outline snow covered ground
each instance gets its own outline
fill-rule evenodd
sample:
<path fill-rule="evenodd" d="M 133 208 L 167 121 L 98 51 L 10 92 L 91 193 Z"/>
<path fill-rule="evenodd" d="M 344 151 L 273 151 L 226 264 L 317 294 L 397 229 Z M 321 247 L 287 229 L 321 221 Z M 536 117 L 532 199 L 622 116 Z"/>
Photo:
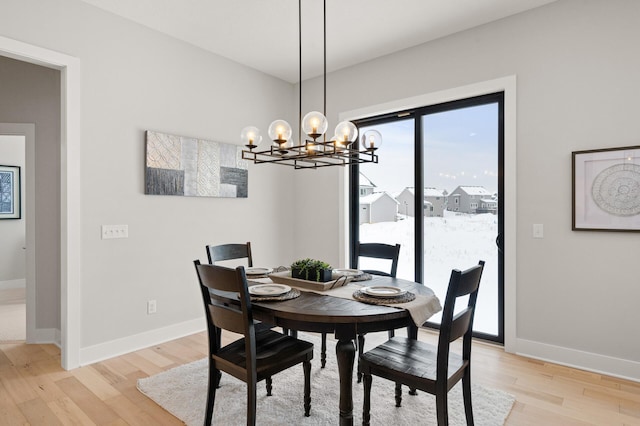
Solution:
<path fill-rule="evenodd" d="M 498 309 L 498 254 L 495 242 L 498 230 L 497 216 L 490 214 L 469 215 L 446 211 L 443 218 L 424 217 L 425 277 L 425 285 L 432 288 L 443 304 L 452 268 L 463 270 L 477 264 L 480 259 L 486 261 L 480 287 L 474 324 L 474 330 L 496 335 L 498 331 L 497 315 Z M 414 276 L 414 217 L 408 217 L 394 222 L 384 222 L 372 224 L 361 224 L 360 229 L 360 242 L 401 243 L 401 248 L 398 270 L 398 277 L 413 280 Z M 359 265 L 361 269 L 375 268 L 385 270 L 390 267 L 383 261 L 363 258 Z M 430 320 L 439 322 L 440 318 L 439 314 Z"/>

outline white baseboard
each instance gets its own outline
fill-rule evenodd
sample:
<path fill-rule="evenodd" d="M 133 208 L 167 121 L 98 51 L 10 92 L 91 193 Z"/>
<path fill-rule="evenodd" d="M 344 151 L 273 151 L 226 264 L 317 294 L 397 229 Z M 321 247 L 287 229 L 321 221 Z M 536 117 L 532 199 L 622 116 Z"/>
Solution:
<path fill-rule="evenodd" d="M 206 323 L 204 317 L 188 321 L 134 335 L 87 347 L 81 348 L 79 358 L 80 366 L 83 366 L 118 356 L 165 342 L 200 332 L 206 329 Z"/>
<path fill-rule="evenodd" d="M 24 279 L 19 279 L 0 281 L 0 290 L 8 289 L 21 288 L 25 288 L 26 286 L 26 279 L 22 278 Z"/>
<path fill-rule="evenodd" d="M 27 343 L 32 344 L 53 344 L 61 348 L 61 335 L 60 330 L 51 328 L 49 329 L 35 329 L 33 335 L 27 337 Z"/>
<path fill-rule="evenodd" d="M 574 368 L 590 371 L 595 373 L 608 375 L 633 381 L 640 382 L 640 362 L 624 359 L 567 348 L 533 341 L 522 339 L 517 339 L 516 352 L 519 355 L 563 365 Z"/>

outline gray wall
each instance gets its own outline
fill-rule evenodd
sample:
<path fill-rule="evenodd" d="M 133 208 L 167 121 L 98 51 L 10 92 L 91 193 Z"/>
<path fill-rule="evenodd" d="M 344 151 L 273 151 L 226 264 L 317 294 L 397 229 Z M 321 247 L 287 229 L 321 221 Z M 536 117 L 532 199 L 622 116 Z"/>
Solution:
<path fill-rule="evenodd" d="M 272 266 L 292 259 L 293 237 L 284 225 L 292 222 L 290 182 L 294 172 L 286 168 L 249 166 L 249 199 L 233 199 L 156 196 L 144 196 L 144 133 L 147 129 L 229 143 L 238 143 L 241 128 L 251 123 L 265 130 L 273 119 L 280 117 L 294 122 L 295 89 L 289 84 L 130 22 L 76 0 L 8 0 L 0 3 L 0 35 L 80 58 L 82 109 L 81 184 L 81 348 L 94 348 L 92 357 L 108 356 L 113 350 L 124 351 L 143 341 L 145 334 L 196 321 L 202 330 L 205 325 L 192 259 L 205 258 L 205 244 L 252 241 L 255 264 Z M 129 224 L 129 239 L 100 240 L 100 226 L 104 224 Z M 37 155 L 41 162 L 59 163 L 59 142 L 51 155 Z M 35 121 L 24 115 L 20 109 L 6 119 L 13 122 Z M 157 300 L 157 314 L 146 315 L 146 302 L 151 299 Z M 59 189 L 58 174 L 47 179 L 53 194 Z M 59 275 L 58 257 L 51 251 L 52 274 Z M 48 299 L 60 300 L 58 282 Z M 55 221 L 59 223 L 58 206 L 48 209 Z M 59 319 L 59 312 L 52 312 L 47 325 Z M 45 238 L 56 246 L 58 237 Z"/>
<path fill-rule="evenodd" d="M 599 370 L 623 361 L 635 362 L 635 376 L 639 381 L 640 340 L 631 336 L 638 336 L 640 288 L 636 265 L 640 246 L 640 239 L 636 233 L 571 232 L 571 151 L 640 144 L 640 124 L 637 104 L 640 94 L 640 55 L 636 54 L 640 31 L 640 1 L 561 0 L 546 6 L 331 74 L 328 78 L 329 121 L 335 124 L 339 113 L 517 74 L 517 176 L 507 176 L 511 181 L 517 177 L 517 282 L 506 282 L 507 286 L 517 287 L 517 337 L 521 347 L 539 349 L 538 356 L 556 360 L 567 355 L 563 362 Z M 295 216 L 305 219 L 297 224 L 296 232 L 301 233 L 306 223 L 316 223 L 324 237 L 320 245 L 296 239 L 296 252 L 309 252 L 332 263 L 338 263 L 335 247 L 341 243 L 338 234 L 339 170 L 328 170 L 322 174 L 300 174 L 299 188 L 316 188 L 327 196 L 324 210 L 300 203 Z M 306 83 L 305 98 L 321 97 L 321 81 Z M 532 239 L 532 223 L 544 223 L 545 239 Z M 309 101 L 303 110 L 309 110 L 315 106 Z"/>
<path fill-rule="evenodd" d="M 47 329 L 60 329 L 60 154 L 60 72 L 55 70 L 14 60 L 0 56 L 0 123 L 35 123 L 35 191 L 36 275 L 37 279 L 36 298 L 36 328 Z"/>

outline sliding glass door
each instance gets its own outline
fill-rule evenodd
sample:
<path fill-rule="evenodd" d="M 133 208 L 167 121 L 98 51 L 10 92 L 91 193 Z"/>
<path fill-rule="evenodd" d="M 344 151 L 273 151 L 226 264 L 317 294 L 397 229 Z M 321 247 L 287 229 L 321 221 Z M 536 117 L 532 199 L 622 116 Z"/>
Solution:
<path fill-rule="evenodd" d="M 503 259 L 500 245 L 503 231 L 503 93 L 488 95 L 435 105 L 359 122 L 360 132 L 374 127 L 382 133 L 384 142 L 379 151 L 379 164 L 368 164 L 353 168 L 351 172 L 351 242 L 381 242 L 402 245 L 397 277 L 421 282 L 433 289 L 443 302 L 451 270 L 468 268 L 482 260 L 486 261 L 473 329 L 477 336 L 503 342 Z M 438 327 L 440 318 L 438 314 L 430 320 L 430 325 Z M 384 265 L 361 265 L 361 268 L 381 269 Z"/>

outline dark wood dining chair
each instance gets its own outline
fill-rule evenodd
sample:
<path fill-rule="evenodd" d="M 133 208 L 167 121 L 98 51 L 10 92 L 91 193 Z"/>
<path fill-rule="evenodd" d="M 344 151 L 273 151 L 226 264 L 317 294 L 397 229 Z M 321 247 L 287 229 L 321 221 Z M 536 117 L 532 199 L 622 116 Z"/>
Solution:
<path fill-rule="evenodd" d="M 253 267 L 253 262 L 251 250 L 251 243 L 247 242 L 246 244 L 240 244 L 236 243 L 217 245 L 207 245 L 206 248 L 208 259 L 210 264 L 214 264 L 218 262 L 230 260 L 242 259 L 247 258 L 248 267 Z"/>
<path fill-rule="evenodd" d="M 304 372 L 304 416 L 310 416 L 310 380 L 311 360 L 313 356 L 313 344 L 269 329 L 256 330 L 253 319 L 251 302 L 244 267 L 233 269 L 215 265 L 202 264 L 198 260 L 194 262 L 201 289 L 206 315 L 209 345 L 209 366 L 207 400 L 205 419 L 205 425 L 211 425 L 216 393 L 220 378 L 221 370 L 247 383 L 247 425 L 256 425 L 256 386 L 259 381 L 265 380 L 267 384 L 267 395 L 271 395 L 272 387 L 272 376 L 295 365 L 302 364 Z M 220 338 L 222 328 L 245 336 L 223 347 Z M 215 294 L 221 292 L 231 292 L 238 293 L 238 304 L 224 303 L 216 298 Z"/>
<path fill-rule="evenodd" d="M 396 277 L 401 244 L 392 245 L 380 243 L 363 243 L 357 242 L 355 248 L 356 262 L 356 268 L 358 268 L 361 256 L 362 257 L 391 260 L 391 267 L 389 272 L 377 270 L 362 270 L 366 273 L 383 276 Z M 321 367 L 324 369 L 326 357 L 326 333 L 323 333 L 321 343 Z M 359 334 L 357 340 L 359 355 L 362 355 L 365 341 L 364 334 Z M 357 383 L 361 382 L 362 375 L 358 369 L 357 378 Z M 389 330 L 389 337 L 393 337 L 395 331 Z"/>
<path fill-rule="evenodd" d="M 474 425 L 471 396 L 471 351 L 473 322 L 479 286 L 485 262 L 480 260 L 479 264 L 462 272 L 456 269 L 452 271 L 445 301 L 437 347 L 424 342 L 402 337 L 395 337 L 360 356 L 359 367 L 363 374 L 364 388 L 363 425 L 370 425 L 370 397 L 373 375 L 385 378 L 396 383 L 395 398 L 397 407 L 401 406 L 402 394 L 401 385 L 405 385 L 435 395 L 436 399 L 437 422 L 439 426 L 448 425 L 447 397 L 450 389 L 458 382 L 462 380 L 464 402 L 467 425 Z M 462 355 L 450 352 L 450 343 L 463 337 Z M 454 316 L 455 307 L 457 299 L 468 295 L 467 306 Z"/>

